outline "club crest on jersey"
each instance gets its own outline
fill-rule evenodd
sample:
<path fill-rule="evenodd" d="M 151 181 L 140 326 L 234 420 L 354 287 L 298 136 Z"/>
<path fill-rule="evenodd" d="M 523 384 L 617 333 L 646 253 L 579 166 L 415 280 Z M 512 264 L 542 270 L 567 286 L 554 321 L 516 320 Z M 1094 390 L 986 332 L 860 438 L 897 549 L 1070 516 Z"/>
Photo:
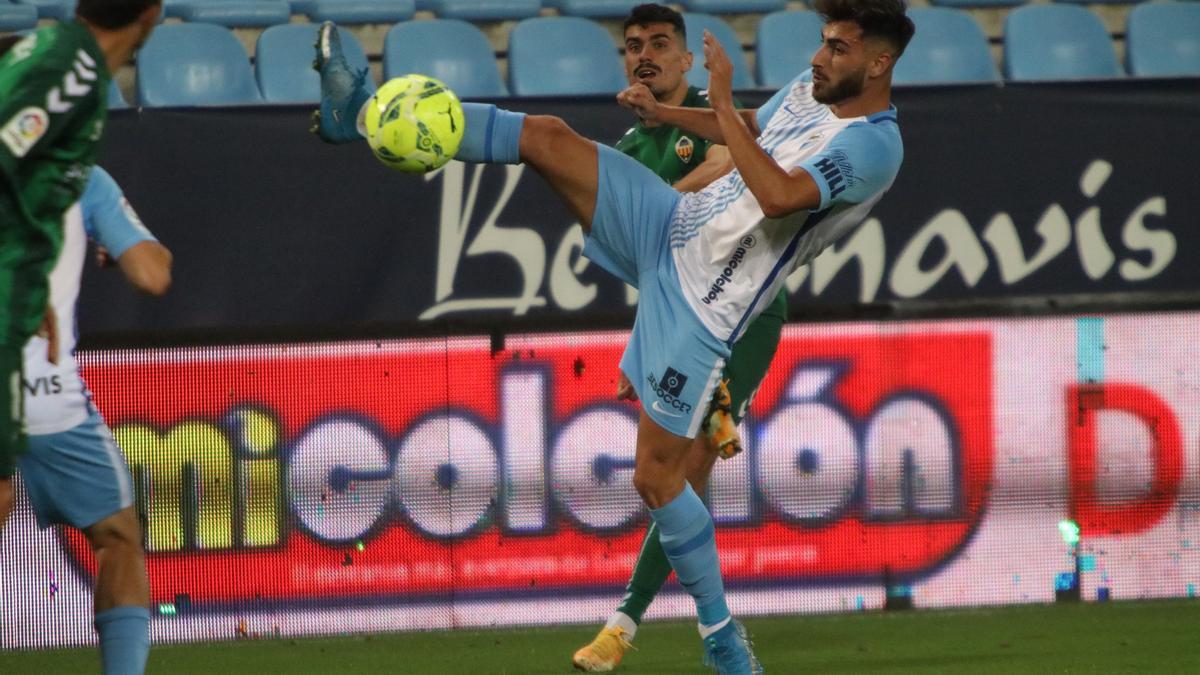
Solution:
<path fill-rule="evenodd" d="M 681 136 L 675 145 L 675 153 L 683 163 L 690 163 L 694 153 L 694 142 L 688 136 Z"/>
<path fill-rule="evenodd" d="M 0 139 L 13 155 L 18 158 L 24 157 L 42 137 L 46 132 L 49 126 L 49 115 L 44 109 L 36 107 L 28 107 L 21 110 L 0 129 Z"/>

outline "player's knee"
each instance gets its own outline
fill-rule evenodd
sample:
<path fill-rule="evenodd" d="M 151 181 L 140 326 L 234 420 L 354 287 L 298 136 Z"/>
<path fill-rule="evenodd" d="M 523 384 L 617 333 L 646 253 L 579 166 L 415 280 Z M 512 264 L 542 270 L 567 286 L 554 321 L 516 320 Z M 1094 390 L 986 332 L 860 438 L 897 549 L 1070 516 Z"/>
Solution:
<path fill-rule="evenodd" d="M 646 463 L 639 463 L 635 468 L 633 479 L 633 486 L 645 503 L 655 509 L 670 500 L 671 476 L 660 466 L 651 466 Z"/>
<path fill-rule="evenodd" d="M 560 147 L 564 141 L 574 135 L 574 131 L 561 118 L 547 115 L 527 115 L 522 132 L 523 154 L 545 151 L 552 151 L 556 146 Z"/>
<path fill-rule="evenodd" d="M 120 555 L 140 555 L 142 546 L 141 539 L 141 528 L 136 517 L 131 509 L 126 509 L 103 520 L 87 529 L 87 536 L 93 548 L 97 553 L 104 552 Z"/>

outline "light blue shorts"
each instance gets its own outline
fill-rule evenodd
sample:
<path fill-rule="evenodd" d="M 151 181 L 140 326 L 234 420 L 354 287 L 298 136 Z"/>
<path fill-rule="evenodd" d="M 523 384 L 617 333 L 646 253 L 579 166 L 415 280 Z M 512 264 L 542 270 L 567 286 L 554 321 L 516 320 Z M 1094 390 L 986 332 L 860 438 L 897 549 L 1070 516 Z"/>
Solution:
<path fill-rule="evenodd" d="M 609 147 L 599 145 L 599 179 L 596 208 L 583 253 L 607 271 L 640 290 L 639 303 L 632 335 L 621 361 L 621 369 L 634 385 L 646 413 L 660 426 L 676 435 L 692 438 L 698 434 L 730 350 L 703 326 L 683 297 L 668 243 L 669 223 L 681 195 L 651 171 L 633 159 Z"/>
<path fill-rule="evenodd" d="M 133 504 L 133 486 L 128 466 L 109 429 L 97 411 L 93 408 L 88 420 L 66 431 L 53 434 L 28 436 L 28 450 L 19 458 L 19 473 L 26 487 L 40 527 L 45 528 L 58 523 L 84 529 Z"/>

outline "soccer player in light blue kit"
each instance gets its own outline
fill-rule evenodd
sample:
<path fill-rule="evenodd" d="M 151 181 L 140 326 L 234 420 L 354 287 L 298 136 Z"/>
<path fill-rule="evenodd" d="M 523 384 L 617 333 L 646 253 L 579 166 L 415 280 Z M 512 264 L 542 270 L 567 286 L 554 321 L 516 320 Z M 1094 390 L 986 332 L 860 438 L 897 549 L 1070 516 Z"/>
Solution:
<path fill-rule="evenodd" d="M 80 200 L 65 214 L 63 248 L 49 279 L 50 301 L 55 311 L 60 354 L 57 364 L 48 361 L 46 338 L 32 337 L 24 349 L 25 420 L 29 450 L 18 458 L 18 468 L 41 528 L 62 523 L 82 530 L 96 556 L 98 569 L 95 590 L 95 624 L 99 634 L 104 673 L 114 675 L 142 674 L 149 650 L 149 594 L 139 520 L 133 508 L 133 488 L 129 470 L 110 430 L 94 407 L 73 356 L 76 335 L 75 309 L 89 236 L 98 244 L 102 263 L 115 261 L 132 287 L 153 295 L 162 295 L 170 285 L 171 254 L 146 229 L 110 175 L 98 166 L 93 168 Z"/>
<path fill-rule="evenodd" d="M 456 158 L 465 162 L 527 163 L 546 179 L 583 226 L 587 236 L 584 254 L 614 275 L 641 290 L 631 338 L 620 365 L 642 401 L 633 481 L 660 532 L 660 541 L 683 588 L 695 598 L 706 663 L 723 674 L 763 673 L 741 625 L 733 620 L 725 598 L 711 514 L 685 479 L 687 450 L 705 418 L 729 351 L 746 327 L 779 292 L 787 275 L 859 225 L 897 176 L 903 153 L 896 112 L 890 101 L 892 70 L 915 30 L 901 0 L 816 0 L 813 7 L 823 16 L 822 46 L 813 57 L 811 77 L 799 76 L 757 110 L 736 110 L 731 93 L 732 65 L 720 44 L 706 31 L 704 45 L 711 110 L 659 105 L 645 84 L 633 84 L 617 100 L 646 120 L 679 127 L 727 146 L 736 169 L 696 193 L 677 193 L 634 159 L 578 135 L 557 117 L 518 114 L 485 104 L 464 104 L 465 135 Z M 322 73 L 322 101 L 314 129 L 327 142 L 361 140 L 360 119 L 372 89 L 364 71 L 356 74 L 347 68 L 333 25 L 324 24 L 318 32 L 316 68 Z"/>

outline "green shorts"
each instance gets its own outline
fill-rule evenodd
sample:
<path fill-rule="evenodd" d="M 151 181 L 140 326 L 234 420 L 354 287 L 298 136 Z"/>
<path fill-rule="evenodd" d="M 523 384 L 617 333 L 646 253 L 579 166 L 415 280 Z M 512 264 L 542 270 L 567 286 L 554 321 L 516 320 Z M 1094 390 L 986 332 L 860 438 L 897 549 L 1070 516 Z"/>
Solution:
<path fill-rule="evenodd" d="M 728 379 L 732 410 L 735 423 L 740 422 L 766 374 L 780 341 L 782 327 L 787 317 L 787 295 L 781 291 L 774 301 L 749 325 L 741 338 L 734 345 L 724 371 L 724 377 Z"/>
<path fill-rule="evenodd" d="M 15 472 L 17 457 L 25 451 L 26 441 L 23 426 L 23 408 L 22 379 L 23 351 L 21 347 L 11 347 L 0 344 L 0 478 L 10 478 Z"/>

